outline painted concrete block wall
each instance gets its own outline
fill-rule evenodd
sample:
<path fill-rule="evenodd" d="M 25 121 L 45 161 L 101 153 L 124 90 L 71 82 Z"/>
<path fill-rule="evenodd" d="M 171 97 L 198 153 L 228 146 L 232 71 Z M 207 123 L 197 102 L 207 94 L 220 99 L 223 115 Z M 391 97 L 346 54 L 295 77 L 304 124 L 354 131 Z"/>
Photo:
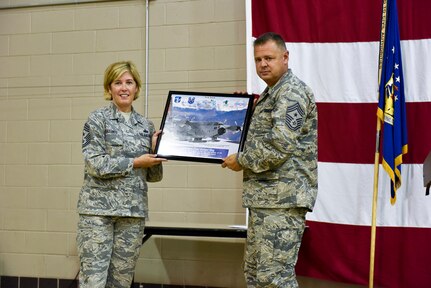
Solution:
<path fill-rule="evenodd" d="M 108 103 L 103 100 L 103 72 L 109 63 L 125 59 L 134 61 L 145 80 L 145 1 L 125 0 L 108 2 L 8 9 L 14 1 L 0 7 L 0 275 L 73 279 L 79 267 L 76 250 L 76 203 L 83 177 L 83 163 L 80 149 L 82 126 L 90 111 Z M 135 109 L 144 114 L 148 107 L 148 117 L 159 127 L 168 90 L 231 92 L 246 89 L 245 53 L 245 0 L 151 0 L 149 6 L 149 49 L 148 100 L 142 95 L 134 104 Z M 241 206 L 242 174 L 222 169 L 216 164 L 171 161 L 165 165 L 165 173 L 163 182 L 150 185 L 150 221 L 192 223 L 245 224 L 245 211 Z M 229 287 L 240 287 L 244 285 L 242 273 L 243 240 L 175 238 L 154 237 L 143 246 L 137 269 L 136 280 L 140 282 Z M 34 1 L 19 1 L 21 5 L 34 4 Z"/>

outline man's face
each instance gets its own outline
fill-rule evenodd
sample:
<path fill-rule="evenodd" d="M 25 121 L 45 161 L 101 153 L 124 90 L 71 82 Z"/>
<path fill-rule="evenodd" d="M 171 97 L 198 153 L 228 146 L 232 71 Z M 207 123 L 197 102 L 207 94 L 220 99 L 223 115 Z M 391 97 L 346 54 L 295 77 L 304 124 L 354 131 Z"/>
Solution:
<path fill-rule="evenodd" d="M 267 85 L 271 87 L 271 86 L 275 85 L 282 76 L 288 69 L 288 64 L 289 52 L 278 47 L 274 41 L 269 41 L 264 44 L 254 47 L 254 55 L 256 70 L 259 77 L 266 82 Z"/>

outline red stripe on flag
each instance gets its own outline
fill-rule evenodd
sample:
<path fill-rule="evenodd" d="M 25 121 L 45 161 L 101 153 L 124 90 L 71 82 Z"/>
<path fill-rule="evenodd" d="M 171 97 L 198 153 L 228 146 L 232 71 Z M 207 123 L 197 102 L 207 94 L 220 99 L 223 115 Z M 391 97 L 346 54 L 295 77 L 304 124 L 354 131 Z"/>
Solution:
<path fill-rule="evenodd" d="M 376 119 L 377 103 L 318 103 L 318 157 L 320 162 L 357 163 L 365 164 L 374 163 L 375 140 L 372 139 L 376 134 Z"/>
<path fill-rule="evenodd" d="M 319 162 L 326 162 L 369 164 L 374 164 L 375 147 L 376 127 L 377 115 L 376 117 L 377 103 L 318 103 L 318 152 Z M 431 133 L 427 133 L 431 119 L 431 102 L 410 102 L 406 104 L 407 114 L 409 153 L 403 157 L 404 163 L 408 164 L 417 163 L 422 164 L 427 155 L 431 150 Z"/>
<path fill-rule="evenodd" d="M 297 274 L 328 280 L 366 285 L 369 273 L 370 241 L 370 227 L 364 226 L 345 225 L 320 222 L 308 221 L 309 229 L 305 230 L 296 268 Z M 431 258 L 431 250 L 428 245 L 431 241 L 431 229 L 391 227 L 377 227 L 376 248 L 375 270 L 376 280 L 374 284 L 378 287 L 402 288 L 409 287 L 425 287 L 423 283 L 431 283 L 431 276 L 427 264 Z M 396 271 L 402 271 L 402 273 L 393 273 Z"/>
<path fill-rule="evenodd" d="M 252 33 L 255 38 L 265 32 L 273 31 L 281 34 L 286 42 L 350 42 L 379 41 L 382 7 L 381 1 L 371 0 L 336 0 L 314 1 L 280 0 L 267 0 L 263 1 L 252 1 Z M 429 11 L 431 11 L 431 1 L 398 0 L 398 4 L 400 31 L 401 40 L 407 40 L 431 38 L 431 32 L 429 28 Z"/>

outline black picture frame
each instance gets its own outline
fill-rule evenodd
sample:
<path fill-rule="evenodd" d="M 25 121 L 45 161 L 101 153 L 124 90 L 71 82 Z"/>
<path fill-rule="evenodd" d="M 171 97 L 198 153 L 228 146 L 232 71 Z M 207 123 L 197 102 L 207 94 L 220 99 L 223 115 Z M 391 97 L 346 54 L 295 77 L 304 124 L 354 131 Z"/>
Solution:
<path fill-rule="evenodd" d="M 241 151 L 243 147 L 252 113 L 254 96 L 247 94 L 237 94 L 183 91 L 169 91 L 160 128 L 163 132 L 158 138 L 155 151 L 157 157 L 175 160 L 214 163 L 222 163 L 224 158 L 231 154 Z"/>

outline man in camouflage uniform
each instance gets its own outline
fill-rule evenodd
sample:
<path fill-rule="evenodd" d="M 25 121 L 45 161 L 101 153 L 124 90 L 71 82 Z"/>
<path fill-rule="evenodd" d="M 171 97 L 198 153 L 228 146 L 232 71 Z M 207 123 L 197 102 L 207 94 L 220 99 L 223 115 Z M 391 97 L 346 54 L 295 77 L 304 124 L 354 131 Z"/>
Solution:
<path fill-rule="evenodd" d="M 79 288 L 130 287 L 144 232 L 145 220 L 148 216 L 147 181 L 153 182 L 162 180 L 162 163 L 165 159 L 156 158 L 152 153 L 157 136 L 153 123 L 136 112 L 131 104 L 137 98 L 141 85 L 140 78 L 135 66 L 130 62 L 118 62 L 110 65 L 105 72 L 105 98 L 112 101 L 110 105 L 92 112 L 84 126 L 82 150 L 85 162 L 84 181 L 79 197 L 78 204 L 79 220 L 77 238 L 78 253 L 81 261 L 79 281 Z"/>
<path fill-rule="evenodd" d="M 313 94 L 310 88 L 292 73 L 288 66 L 289 53 L 286 49 L 284 41 L 280 35 L 270 32 L 256 39 L 254 43 L 254 51 L 256 70 L 259 76 L 268 85 L 256 103 L 243 151 L 226 157 L 221 167 L 227 167 L 235 171 L 243 170 L 243 206 L 248 208 L 249 217 L 244 270 L 248 287 L 298 287 L 295 272 L 295 267 L 305 225 L 305 214 L 312 210 L 317 196 L 317 110 Z"/>

